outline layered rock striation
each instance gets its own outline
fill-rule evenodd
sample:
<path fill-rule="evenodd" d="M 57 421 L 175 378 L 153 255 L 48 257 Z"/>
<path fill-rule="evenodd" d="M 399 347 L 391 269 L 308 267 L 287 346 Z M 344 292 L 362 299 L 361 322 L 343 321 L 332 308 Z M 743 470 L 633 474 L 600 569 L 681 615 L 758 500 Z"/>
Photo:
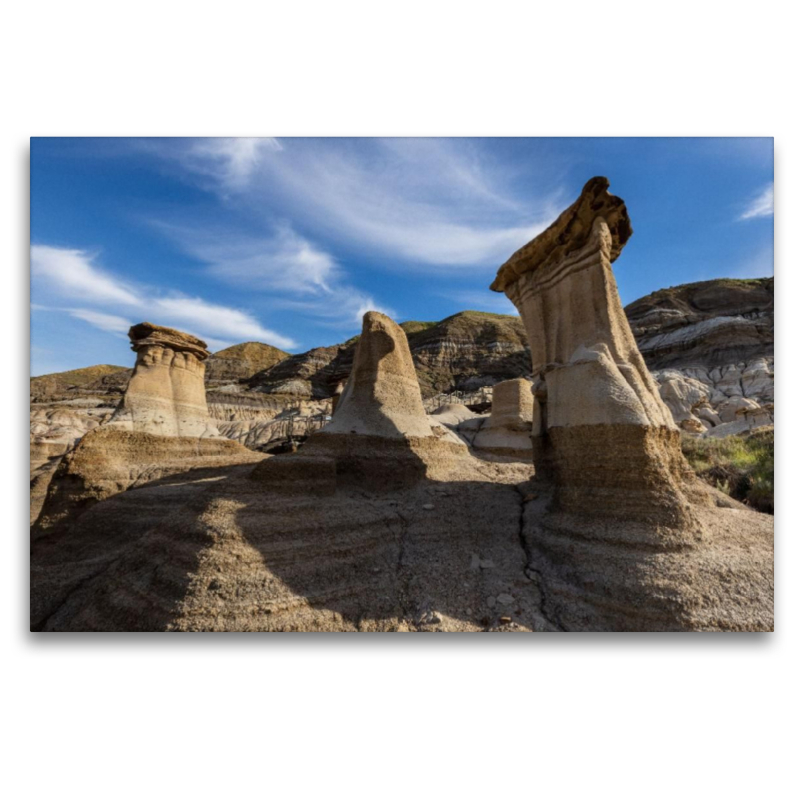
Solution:
<path fill-rule="evenodd" d="M 629 517 L 650 518 L 660 510 L 664 521 L 683 531 L 689 521 L 683 488 L 685 468 L 679 449 L 678 431 L 641 356 L 621 306 L 611 266 L 633 231 L 623 201 L 607 192 L 608 180 L 596 177 L 587 183 L 578 200 L 538 237 L 515 253 L 500 269 L 491 289 L 504 292 L 519 310 L 528 334 L 535 384 L 541 469 L 554 475 L 559 505 L 570 512 L 604 507 Z"/>
<path fill-rule="evenodd" d="M 78 519 L 68 536 L 42 540 L 32 585 L 33 626 L 45 630 L 412 630 L 553 629 L 540 612 L 540 597 L 524 572 L 524 552 L 519 540 L 520 495 L 515 486 L 531 476 L 531 467 L 519 464 L 488 464 L 470 456 L 466 447 L 426 417 L 405 335 L 390 319 L 373 311 L 365 316 L 352 373 L 329 428 L 311 437 L 298 454 L 265 458 L 247 476 L 238 466 L 200 491 L 196 481 L 168 482 L 161 487 L 172 513 L 155 503 L 155 483 L 98 502 Z M 131 526 L 131 516 L 143 504 L 142 527 Z M 101 541 L 100 531 L 111 524 L 111 541 Z"/>
<path fill-rule="evenodd" d="M 254 454 L 239 444 L 222 438 L 208 415 L 203 377 L 205 359 L 208 355 L 204 342 L 188 334 L 148 323 L 132 326 L 129 333 L 137 362 L 121 403 L 110 417 L 98 419 L 74 442 L 57 454 L 65 459 L 53 458 L 34 475 L 32 462 L 32 501 L 35 487 L 36 505 L 42 507 L 32 534 L 34 543 L 41 538 L 64 534 L 76 519 L 90 506 L 113 495 L 177 472 L 187 472 L 201 465 L 216 466 L 220 463 L 236 463 L 252 461 Z"/>
<path fill-rule="evenodd" d="M 364 316 L 362 333 L 357 342 L 352 370 L 338 401 L 331 421 L 309 439 L 296 461 L 319 469 L 329 480 L 334 473 L 338 482 L 348 481 L 371 487 L 394 487 L 408 484 L 425 477 L 431 464 L 453 457 L 466 457 L 466 446 L 443 426 L 431 424 L 426 414 L 406 336 L 402 328 L 388 317 L 377 312 L 369 312 Z M 266 462 L 260 470 L 266 475 L 279 467 Z M 325 461 L 331 459 L 336 463 L 333 467 Z"/>
<path fill-rule="evenodd" d="M 270 368 L 290 357 L 289 353 L 267 344 L 256 342 L 246 342 L 220 350 L 209 357 L 205 366 L 205 380 L 208 387 L 230 386 L 238 390 L 240 384 L 247 381 L 257 373 Z"/>
<path fill-rule="evenodd" d="M 565 630 L 629 630 L 770 629 L 772 624 L 772 542 L 764 528 L 741 516 L 741 525 L 719 526 L 726 513 L 713 506 L 735 506 L 734 502 L 700 485 L 680 452 L 678 428 L 643 360 L 621 306 L 611 266 L 633 232 L 624 203 L 607 192 L 608 180 L 596 177 L 587 183 L 580 196 L 546 231 L 512 256 L 499 271 L 492 289 L 505 292 L 519 310 L 528 332 L 534 378 L 534 458 L 540 485 L 526 509 L 522 533 L 529 556 L 529 567 L 542 593 L 547 616 Z"/>
<path fill-rule="evenodd" d="M 661 395 L 679 427 L 690 432 L 710 436 L 722 436 L 741 433 L 774 422 L 774 278 L 744 280 L 721 279 L 679 286 L 658 291 L 629 305 L 626 312 L 644 358 L 660 386 Z"/>
<path fill-rule="evenodd" d="M 650 368 L 658 370 L 695 364 L 710 368 L 745 362 L 774 354 L 774 277 L 742 280 L 723 279 L 687 284 L 657 291 L 628 305 L 625 310 L 642 354 Z"/>
<path fill-rule="evenodd" d="M 102 428 L 86 437 L 68 463 L 84 462 L 73 488 L 87 494 L 86 477 L 101 491 L 111 475 L 140 463 L 169 468 L 173 443 L 180 443 L 182 464 L 192 461 L 192 446 L 221 448 L 218 461 L 200 460 L 187 472 L 145 476 L 130 490 L 93 499 L 64 531 L 51 527 L 33 540 L 31 595 L 32 628 L 49 631 L 174 630 L 199 631 L 410 631 L 690 629 L 766 629 L 771 627 L 770 518 L 742 509 L 699 509 L 704 529 L 716 546 L 705 549 L 701 562 L 688 558 L 686 549 L 609 546 L 592 515 L 572 515 L 583 526 L 578 536 L 564 536 L 564 518 L 549 511 L 548 485 L 531 483 L 531 464 L 475 458 L 433 419 L 438 416 L 454 425 L 476 416 L 457 405 L 426 418 L 404 334 L 389 318 L 374 313 L 366 315 L 353 370 L 329 429 L 312 436 L 296 454 L 269 457 L 221 451 L 237 445 L 218 439 L 178 439 Z M 620 519 L 610 514 L 604 524 L 613 531 Z M 726 536 L 733 526 L 739 539 Z M 546 563 L 543 553 L 558 554 Z"/>
<path fill-rule="evenodd" d="M 494 386 L 491 413 L 472 440 L 472 445 L 477 451 L 524 461 L 533 461 L 532 441 L 534 409 L 534 400 L 532 382 L 526 379 L 520 378 L 499 383 Z M 472 424 L 468 422 L 464 429 L 468 431 Z"/>
<path fill-rule="evenodd" d="M 473 311 L 465 311 L 435 323 L 410 321 L 400 325 L 406 336 L 423 398 L 431 397 L 439 393 L 473 390 L 525 374 L 529 364 L 524 328 L 517 317 Z M 295 355 L 253 376 L 249 382 L 250 390 L 276 395 L 306 399 L 320 399 L 333 397 L 339 384 L 345 383 L 352 369 L 358 337 L 338 345 L 313 349 L 305 353 Z"/>
<path fill-rule="evenodd" d="M 144 322 L 130 328 L 131 349 L 137 353 L 136 364 L 121 405 L 107 424 L 120 429 L 169 437 L 218 437 L 219 433 L 209 417 L 204 384 L 205 367 L 204 363 L 210 354 L 203 340 L 176 330 Z"/>

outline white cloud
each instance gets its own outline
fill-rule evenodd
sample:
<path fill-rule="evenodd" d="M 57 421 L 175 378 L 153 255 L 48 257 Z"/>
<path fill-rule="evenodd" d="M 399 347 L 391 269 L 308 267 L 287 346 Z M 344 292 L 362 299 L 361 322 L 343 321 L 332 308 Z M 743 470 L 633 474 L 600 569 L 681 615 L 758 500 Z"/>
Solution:
<path fill-rule="evenodd" d="M 550 201 L 522 204 L 510 188 L 510 176 L 487 157 L 483 149 L 466 140 L 420 139 L 391 139 L 359 140 L 357 146 L 347 140 L 287 139 L 277 146 L 259 147 L 259 159 L 248 161 L 247 182 L 241 186 L 240 201 L 254 212 L 262 214 L 270 208 L 286 217 L 303 218 L 304 226 L 319 236 L 404 261 L 407 265 L 433 265 L 448 268 L 476 265 L 495 267 L 549 224 L 558 210 Z M 204 176 L 218 169 L 219 156 L 202 143 L 193 143 L 185 153 L 170 153 L 191 172 Z M 221 179 L 216 186 L 226 187 Z"/>
<path fill-rule="evenodd" d="M 149 303 L 154 315 L 167 326 L 179 328 L 191 333 L 202 331 L 213 337 L 220 336 L 231 338 L 237 341 L 250 340 L 266 342 L 281 348 L 293 347 L 295 343 L 288 338 L 262 327 L 254 317 L 248 313 L 235 309 L 211 303 L 199 298 L 173 296 L 157 298 Z"/>
<path fill-rule="evenodd" d="M 391 317 L 397 317 L 396 312 L 391 308 L 378 303 L 369 295 L 347 288 L 337 288 L 324 296 L 307 300 L 283 300 L 282 305 L 295 311 L 313 316 L 317 321 L 330 327 L 349 328 L 355 323 L 360 324 L 364 314 L 368 311 L 378 311 Z"/>
<path fill-rule="evenodd" d="M 96 266 L 94 257 L 84 251 L 32 245 L 32 293 L 47 298 L 55 305 L 64 299 L 80 298 L 83 305 L 100 305 L 100 309 L 82 308 L 50 309 L 62 310 L 99 328 L 112 333 L 126 332 L 131 323 L 120 312 L 164 325 L 181 329 L 199 337 L 216 346 L 228 346 L 233 342 L 248 340 L 262 341 L 284 349 L 296 347 L 293 340 L 265 327 L 249 312 L 153 287 L 134 287 Z M 38 302 L 32 305 L 40 310 L 46 307 Z"/>
<path fill-rule="evenodd" d="M 123 317 L 104 313 L 88 309 L 76 308 L 68 309 L 68 313 L 75 318 L 83 320 L 96 327 L 107 332 L 119 335 L 126 336 L 128 331 L 132 324 L 129 320 Z"/>
<path fill-rule="evenodd" d="M 298 294 L 315 294 L 328 291 L 341 277 L 341 271 L 333 257 L 293 231 L 288 224 L 280 224 L 271 233 L 258 236 L 249 235 L 241 231 L 209 226 L 175 226 L 160 221 L 153 223 L 176 242 L 182 250 L 207 265 L 208 273 L 226 282 L 242 286 L 250 290 L 288 292 Z"/>
<path fill-rule="evenodd" d="M 280 143 L 275 138 L 239 137 L 219 137 L 214 138 L 166 139 L 143 139 L 133 140 L 133 145 L 136 149 L 176 163 L 185 171 L 193 175 L 203 187 L 226 197 L 237 194 L 246 188 L 254 175 L 265 153 L 282 149 Z"/>
<path fill-rule="evenodd" d="M 759 195 L 752 200 L 745 211 L 740 215 L 739 220 L 745 220 L 754 218 L 774 216 L 774 183 L 770 183 Z"/>
<path fill-rule="evenodd" d="M 272 232 L 259 236 L 249 235 L 238 230 L 209 226 L 198 227 L 169 225 L 159 221 L 154 224 L 169 236 L 182 250 L 205 264 L 208 273 L 217 279 L 247 290 L 267 292 L 273 302 L 333 326 L 349 327 L 355 322 L 359 323 L 365 310 L 379 310 L 392 316 L 393 312 L 350 284 L 346 275 L 333 256 L 298 234 L 285 222 L 277 225 Z"/>
<path fill-rule="evenodd" d="M 42 245 L 31 245 L 31 263 L 32 277 L 43 279 L 52 287 L 57 287 L 64 296 L 79 298 L 84 301 L 115 303 L 126 305 L 136 305 L 140 302 L 134 290 L 124 282 L 104 272 L 93 264 L 94 256 L 83 251 L 51 247 Z"/>

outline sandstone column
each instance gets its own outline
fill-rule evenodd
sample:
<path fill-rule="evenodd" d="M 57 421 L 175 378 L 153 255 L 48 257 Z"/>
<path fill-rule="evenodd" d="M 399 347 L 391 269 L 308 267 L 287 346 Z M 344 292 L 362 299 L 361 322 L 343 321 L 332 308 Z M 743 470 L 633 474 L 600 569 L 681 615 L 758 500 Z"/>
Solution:
<path fill-rule="evenodd" d="M 269 482 L 282 481 L 280 473 L 288 462 L 301 474 L 313 476 L 316 486 L 331 490 L 331 475 L 339 485 L 344 482 L 375 490 L 403 488 L 435 472 L 446 471 L 453 460 L 468 456 L 467 447 L 442 426 L 432 426 L 426 414 L 419 385 L 405 332 L 391 318 L 372 310 L 365 314 L 350 376 L 339 398 L 331 422 L 310 437 L 295 457 L 265 460 L 252 475 Z M 290 489 L 303 486 L 302 480 L 292 478 Z"/>
<path fill-rule="evenodd" d="M 541 440 L 534 440 L 534 451 L 555 482 L 557 508 L 574 512 L 609 513 L 621 518 L 656 519 L 673 527 L 685 526 L 689 507 L 683 492 L 687 467 L 679 451 L 679 433 L 640 354 L 621 305 L 611 265 L 633 232 L 624 201 L 608 193 L 609 180 L 598 176 L 587 183 L 578 199 L 546 230 L 514 254 L 499 270 L 491 289 L 506 294 L 520 311 L 531 347 L 535 397 L 534 428 L 540 428 Z"/>
<path fill-rule="evenodd" d="M 210 354 L 202 340 L 188 334 L 169 328 L 144 322 L 131 327 L 129 334 L 132 349 L 137 353 L 136 365 L 121 405 L 109 422 L 110 426 L 163 436 L 188 437 L 218 437 L 219 433 L 209 418 L 204 383 L 205 361 Z"/>
<path fill-rule="evenodd" d="M 523 378 L 500 382 L 493 387 L 491 416 L 474 438 L 473 448 L 506 457 L 530 462 L 533 454 L 531 440 L 534 410 L 534 399 L 531 382 Z"/>

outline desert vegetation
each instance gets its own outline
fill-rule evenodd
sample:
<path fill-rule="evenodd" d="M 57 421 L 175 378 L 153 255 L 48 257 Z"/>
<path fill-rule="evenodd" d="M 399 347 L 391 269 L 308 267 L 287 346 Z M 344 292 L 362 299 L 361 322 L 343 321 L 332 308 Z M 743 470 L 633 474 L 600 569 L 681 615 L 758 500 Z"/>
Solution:
<path fill-rule="evenodd" d="M 682 435 L 682 450 L 690 464 L 701 479 L 734 498 L 762 512 L 774 514 L 774 426 L 767 426 L 743 436 L 734 435 L 722 438 L 702 438 L 686 434 Z"/>

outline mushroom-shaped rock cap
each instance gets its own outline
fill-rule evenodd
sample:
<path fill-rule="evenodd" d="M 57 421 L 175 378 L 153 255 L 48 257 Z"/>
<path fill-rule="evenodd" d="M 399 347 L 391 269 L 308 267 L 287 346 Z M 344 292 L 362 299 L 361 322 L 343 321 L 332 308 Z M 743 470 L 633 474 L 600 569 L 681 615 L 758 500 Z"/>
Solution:
<path fill-rule="evenodd" d="M 128 333 L 131 343 L 131 349 L 137 351 L 143 347 L 155 345 L 171 349 L 170 350 L 191 352 L 202 361 L 210 355 L 206 342 L 190 334 L 167 327 L 147 322 L 142 322 L 131 327 Z"/>
<path fill-rule="evenodd" d="M 530 242 L 518 250 L 500 267 L 495 280 L 490 287 L 493 291 L 502 292 L 525 272 L 532 272 L 551 259 L 562 257 L 586 244 L 596 219 L 601 216 L 607 224 L 611 234 L 611 247 L 610 260 L 614 262 L 633 232 L 624 201 L 608 192 L 609 182 L 607 178 L 598 176 L 588 180 L 578 199 L 557 218 L 555 222 Z"/>

